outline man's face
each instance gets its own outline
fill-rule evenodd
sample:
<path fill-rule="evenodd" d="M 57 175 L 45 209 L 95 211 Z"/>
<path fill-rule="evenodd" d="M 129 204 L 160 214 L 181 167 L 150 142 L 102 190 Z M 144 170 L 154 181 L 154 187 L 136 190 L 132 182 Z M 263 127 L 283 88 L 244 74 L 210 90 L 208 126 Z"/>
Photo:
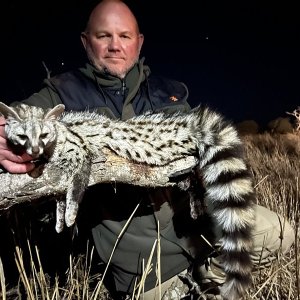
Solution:
<path fill-rule="evenodd" d="M 105 7 L 100 10 L 95 12 L 90 19 L 88 30 L 81 35 L 82 41 L 87 53 L 88 57 L 95 67 L 101 71 L 109 73 L 120 78 L 124 78 L 127 73 L 138 60 L 143 41 L 143 35 L 139 33 L 135 18 L 126 10 L 117 8 L 111 9 Z"/>

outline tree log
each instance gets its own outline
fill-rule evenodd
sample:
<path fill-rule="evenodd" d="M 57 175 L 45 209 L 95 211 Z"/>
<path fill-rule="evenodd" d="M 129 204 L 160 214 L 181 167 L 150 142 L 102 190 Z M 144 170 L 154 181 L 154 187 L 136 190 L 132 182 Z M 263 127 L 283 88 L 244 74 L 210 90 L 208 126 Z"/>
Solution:
<path fill-rule="evenodd" d="M 133 185 L 149 187 L 162 187 L 173 186 L 179 181 L 181 176 L 186 175 L 197 165 L 198 161 L 196 157 L 192 156 L 188 156 L 164 166 L 152 166 L 145 164 L 135 163 L 120 157 L 108 149 L 102 149 L 106 159 L 106 162 L 94 160 L 91 175 L 89 181 L 89 186 L 97 184 L 113 182 L 120 182 Z M 0 173 L 0 215 L 13 206 L 17 204 L 54 198 L 65 194 L 67 189 L 67 183 L 60 182 L 61 174 L 57 174 L 57 170 L 50 170 L 45 163 L 44 171 L 40 177 L 34 178 L 26 174 L 18 174 Z"/>

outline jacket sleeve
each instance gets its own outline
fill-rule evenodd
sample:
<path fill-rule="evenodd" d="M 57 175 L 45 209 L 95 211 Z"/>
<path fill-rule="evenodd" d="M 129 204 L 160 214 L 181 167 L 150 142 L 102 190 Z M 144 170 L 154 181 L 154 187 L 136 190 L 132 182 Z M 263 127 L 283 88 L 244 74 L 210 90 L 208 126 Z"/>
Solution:
<path fill-rule="evenodd" d="M 179 83 L 183 86 L 183 87 L 185 91 L 185 96 L 183 98 L 183 103 L 182 101 L 183 107 L 183 112 L 189 112 L 191 109 L 191 107 L 188 101 L 189 91 L 188 92 L 188 87 L 182 82 Z"/>
<path fill-rule="evenodd" d="M 179 111 L 185 113 L 189 112 L 191 110 L 191 106 L 188 102 L 188 96 L 189 94 L 187 86 L 183 83 L 182 82 L 172 81 L 171 91 L 177 91 L 176 96 L 169 96 L 173 94 L 168 93 L 168 97 L 164 97 L 165 99 L 167 98 L 167 100 L 165 100 L 165 106 L 160 109 L 162 111 L 166 113 L 171 114 Z M 162 100 L 163 96 L 162 98 L 160 95 L 160 100 Z"/>
<path fill-rule="evenodd" d="M 23 100 L 19 101 L 15 101 L 10 104 L 10 105 L 15 106 L 21 103 L 25 103 L 26 104 L 40 107 L 44 109 L 51 108 L 57 105 L 57 104 L 61 104 L 62 102 L 56 90 L 47 78 L 44 82 L 44 87 L 38 92 L 33 94 L 29 97 Z"/>
<path fill-rule="evenodd" d="M 158 112 L 173 113 L 180 111 L 184 113 L 190 111 L 191 108 L 188 102 L 188 98 L 189 94 L 187 86 L 183 83 L 163 76 L 152 76 L 148 78 L 149 96 L 154 108 L 154 112 Z"/>

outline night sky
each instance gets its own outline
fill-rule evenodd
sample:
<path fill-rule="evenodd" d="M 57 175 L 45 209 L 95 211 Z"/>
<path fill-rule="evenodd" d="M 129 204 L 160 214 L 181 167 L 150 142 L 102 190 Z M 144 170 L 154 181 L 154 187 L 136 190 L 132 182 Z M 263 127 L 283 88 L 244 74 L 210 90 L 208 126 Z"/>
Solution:
<path fill-rule="evenodd" d="M 300 105 L 299 89 L 300 85 L 300 18 L 295 1 L 284 1 L 280 3 L 268 1 L 200 1 L 132 0 L 128 2 L 137 15 L 141 29 L 146 37 L 142 54 L 153 72 L 185 82 L 190 89 L 190 102 L 192 106 L 202 103 L 206 103 L 223 113 L 229 118 L 236 122 L 248 119 L 254 119 L 262 125 L 273 119 L 281 116 L 286 117 L 286 111 L 292 111 Z M 9 102 L 22 99 L 39 90 L 42 81 L 46 74 L 42 61 L 55 74 L 80 65 L 84 62 L 85 54 L 81 46 L 79 35 L 84 26 L 89 10 L 97 1 L 80 1 L 58 0 L 38 2 L 6 0 L 1 2 L 1 67 L 0 72 L 1 86 L 0 95 L 2 101 Z"/>

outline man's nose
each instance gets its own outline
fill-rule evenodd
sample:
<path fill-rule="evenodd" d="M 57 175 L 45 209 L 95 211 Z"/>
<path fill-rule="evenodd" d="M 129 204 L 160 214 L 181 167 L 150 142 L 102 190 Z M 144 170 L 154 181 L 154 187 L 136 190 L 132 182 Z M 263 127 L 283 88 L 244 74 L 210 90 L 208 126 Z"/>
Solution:
<path fill-rule="evenodd" d="M 109 48 L 110 50 L 114 50 L 119 49 L 120 45 L 120 39 L 117 37 L 112 37 L 110 41 Z"/>

